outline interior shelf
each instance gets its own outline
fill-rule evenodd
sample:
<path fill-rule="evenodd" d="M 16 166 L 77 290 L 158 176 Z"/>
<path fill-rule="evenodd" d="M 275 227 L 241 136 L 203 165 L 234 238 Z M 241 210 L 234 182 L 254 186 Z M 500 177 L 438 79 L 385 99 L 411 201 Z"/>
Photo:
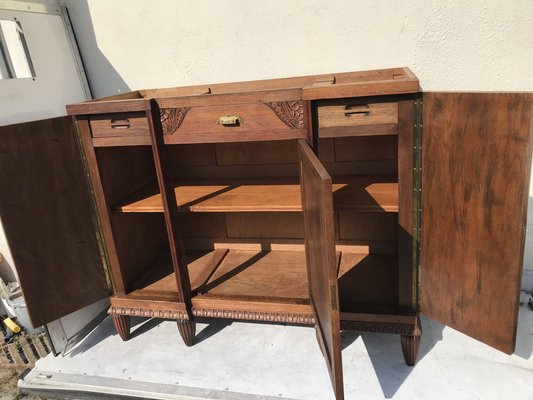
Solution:
<path fill-rule="evenodd" d="M 201 251 L 188 251 L 189 262 L 188 267 L 193 295 L 212 299 L 227 300 L 242 300 L 291 304 L 308 304 L 309 300 L 305 251 L 265 251 L 217 249 Z M 341 312 L 356 312 L 393 313 L 397 311 L 397 259 L 396 255 L 337 252 L 339 270 L 338 274 L 339 296 Z M 178 292 L 169 254 L 164 254 L 156 260 L 151 268 L 147 269 L 130 284 L 128 297 L 138 299 L 178 301 Z"/>
<path fill-rule="evenodd" d="M 202 180 L 175 182 L 174 189 L 179 211 L 186 212 L 242 212 L 257 211 L 288 212 L 301 211 L 301 201 L 300 186 L 297 178 L 261 178 L 243 179 L 225 180 Z M 362 176 L 341 176 L 333 178 L 333 186 L 334 208 L 339 209 L 347 209 L 357 211 L 398 212 L 398 189 L 397 178 L 393 175 L 364 175 Z M 145 187 L 129 196 L 112 208 L 116 211 L 125 212 L 163 212 L 162 202 L 157 185 L 153 184 Z"/>
<path fill-rule="evenodd" d="M 297 304 L 308 304 L 308 287 L 306 275 L 305 253 L 301 251 L 258 251 L 217 249 L 210 251 L 188 251 L 189 262 L 188 267 L 193 295 L 203 296 L 215 299 L 235 300 L 236 299 Z M 138 299 L 177 301 L 178 293 L 176 281 L 171 264 L 170 255 L 164 254 L 152 266 L 130 283 L 128 297 Z"/>

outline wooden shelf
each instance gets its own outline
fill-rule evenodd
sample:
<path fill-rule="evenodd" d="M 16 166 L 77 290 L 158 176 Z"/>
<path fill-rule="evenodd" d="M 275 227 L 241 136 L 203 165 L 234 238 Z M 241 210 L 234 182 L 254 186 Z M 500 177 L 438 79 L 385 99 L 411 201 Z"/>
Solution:
<path fill-rule="evenodd" d="M 244 300 L 270 302 L 278 302 L 294 304 L 308 304 L 309 300 L 305 255 L 304 251 L 263 251 L 229 250 L 212 273 L 206 283 L 194 288 L 196 293 L 200 296 L 208 298 L 234 300 Z M 188 264 L 192 282 L 194 278 L 203 274 L 202 269 L 206 268 L 211 271 L 214 263 L 210 264 L 209 259 Z"/>
<path fill-rule="evenodd" d="M 195 296 L 216 299 L 239 300 L 250 300 L 262 302 L 273 302 L 291 304 L 309 304 L 309 298 L 307 284 L 307 270 L 305 264 L 305 253 L 301 251 L 266 251 L 217 249 L 210 251 L 188 251 L 189 265 L 189 276 L 193 292 Z M 178 301 L 178 291 L 169 253 L 158 258 L 156 262 L 142 274 L 133 280 L 129 287 L 128 297 L 134 299 L 145 299 L 165 301 Z"/>
<path fill-rule="evenodd" d="M 252 179 L 236 179 L 221 181 L 198 180 L 189 182 L 177 182 L 174 188 L 179 211 L 186 212 L 248 212 L 252 211 L 267 212 L 296 212 L 301 211 L 301 200 L 300 187 L 297 178 L 256 178 Z M 387 175 L 363 176 L 343 176 L 334 178 L 333 184 L 334 208 L 339 209 L 347 209 L 357 211 L 398 212 L 398 186 L 396 176 Z M 114 211 L 127 212 L 163 212 L 163 208 L 160 195 L 156 185 L 149 185 L 131 195 L 113 207 Z"/>
<path fill-rule="evenodd" d="M 236 301 L 240 300 L 260 302 L 292 304 L 309 304 L 305 251 L 266 251 L 217 249 L 188 251 L 189 262 L 188 266 L 193 296 L 206 299 Z M 337 252 L 339 267 L 339 299 L 342 312 L 352 313 L 356 312 L 393 313 L 397 311 L 397 257 L 393 255 Z M 179 295 L 169 253 L 165 253 L 140 275 L 130 283 L 128 297 L 134 299 L 169 301 L 178 301 Z"/>
<path fill-rule="evenodd" d="M 193 294 L 199 297 L 215 299 L 240 300 L 249 300 L 261 302 L 274 302 L 290 304 L 308 304 L 308 286 L 306 274 L 305 253 L 301 251 L 258 251 L 217 249 L 210 251 L 188 251 L 189 262 L 188 267 Z M 148 268 L 129 285 L 128 297 L 134 299 L 145 299 L 165 301 L 177 301 L 179 296 L 169 254 L 165 254 L 156 261 L 151 268 Z"/>

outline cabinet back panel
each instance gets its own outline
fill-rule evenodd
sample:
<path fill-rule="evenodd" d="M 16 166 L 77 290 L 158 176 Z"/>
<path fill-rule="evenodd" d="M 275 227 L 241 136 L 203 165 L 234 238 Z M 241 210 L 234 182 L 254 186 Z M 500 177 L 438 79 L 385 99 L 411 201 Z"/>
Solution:
<path fill-rule="evenodd" d="M 151 148 L 148 146 L 129 146 L 125 147 L 105 147 L 95 148 L 95 151 L 103 188 L 108 204 L 113 204 L 130 194 L 135 192 L 150 182 L 156 181 L 156 176 Z"/>
<path fill-rule="evenodd" d="M 286 176 L 298 176 L 296 141 L 268 141 L 259 143 L 255 142 L 190 145 L 172 145 L 166 146 L 169 167 L 173 174 L 173 179 L 185 179 L 253 177 Z"/>
<path fill-rule="evenodd" d="M 396 174 L 398 169 L 397 136 L 387 135 L 389 136 L 371 136 L 319 139 L 318 146 L 319 158 L 331 175 L 385 174 Z"/>
<path fill-rule="evenodd" d="M 168 239 L 163 214 L 157 213 L 148 213 L 126 214 L 117 212 L 111 214 L 111 221 L 113 229 L 117 254 L 119 259 L 123 278 L 126 285 L 144 271 L 152 266 L 152 264 L 159 255 L 168 250 Z"/>
<path fill-rule="evenodd" d="M 259 212 L 255 213 L 243 212 L 230 213 L 179 213 L 179 222 L 184 227 L 183 232 L 185 243 L 188 249 L 200 249 L 227 248 L 248 250 L 265 249 L 302 250 L 304 234 L 302 214 L 298 212 Z M 349 253 L 394 254 L 397 250 L 396 237 L 397 225 L 397 213 L 361 213 L 346 211 L 336 212 L 335 219 L 335 237 L 337 250 Z M 342 212 L 342 218 L 339 223 L 339 216 Z"/>
<path fill-rule="evenodd" d="M 397 258 L 392 255 L 381 255 L 349 254 L 343 253 L 340 261 L 339 272 L 339 301 L 342 312 L 384 312 L 396 310 L 398 302 L 398 277 Z"/>

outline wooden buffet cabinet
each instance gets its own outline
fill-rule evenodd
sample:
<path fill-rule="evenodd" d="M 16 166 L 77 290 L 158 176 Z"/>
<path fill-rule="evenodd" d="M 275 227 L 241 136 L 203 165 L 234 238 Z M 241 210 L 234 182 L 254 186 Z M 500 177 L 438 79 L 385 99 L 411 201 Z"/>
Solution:
<path fill-rule="evenodd" d="M 415 364 L 421 333 L 419 311 L 509 354 L 514 351 L 525 227 L 531 148 L 532 95 L 495 93 L 420 93 L 418 80 L 408 68 L 211 85 L 139 91 L 66 107 L 71 116 L 1 128 L 0 153 L 2 219 L 34 324 L 42 325 L 106 296 L 112 286 L 110 314 L 121 338 L 128 340 L 130 315 L 174 319 L 186 345 L 194 345 L 195 316 L 314 325 L 338 400 L 343 398 L 340 331 L 347 330 L 398 334 L 407 365 Z"/>

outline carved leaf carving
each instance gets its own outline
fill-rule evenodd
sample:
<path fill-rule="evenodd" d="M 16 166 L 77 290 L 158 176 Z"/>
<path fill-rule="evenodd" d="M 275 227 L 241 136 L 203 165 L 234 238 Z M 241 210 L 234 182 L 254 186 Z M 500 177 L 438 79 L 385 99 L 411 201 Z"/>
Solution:
<path fill-rule="evenodd" d="M 272 109 L 280 119 L 282 121 L 288 126 L 293 129 L 299 129 L 303 128 L 304 124 L 304 104 L 303 100 L 295 100 L 291 101 L 282 101 L 270 102 L 264 103 Z"/>
<path fill-rule="evenodd" d="M 163 130 L 163 135 L 169 135 L 174 133 L 179 127 L 182 123 L 187 113 L 191 108 L 182 107 L 176 108 L 160 109 L 160 117 Z"/>

